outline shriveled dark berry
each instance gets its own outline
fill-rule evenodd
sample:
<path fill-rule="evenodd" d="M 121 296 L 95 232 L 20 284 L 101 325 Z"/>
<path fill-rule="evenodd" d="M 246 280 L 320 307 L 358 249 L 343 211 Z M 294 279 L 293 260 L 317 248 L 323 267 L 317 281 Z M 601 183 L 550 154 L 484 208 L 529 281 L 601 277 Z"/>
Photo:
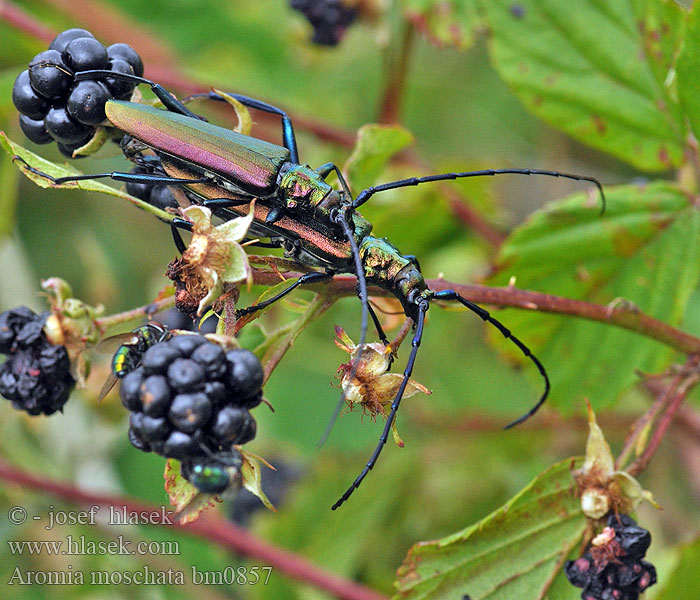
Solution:
<path fill-rule="evenodd" d="M 15 346 L 16 337 L 19 332 L 25 325 L 36 317 L 35 313 L 26 307 L 22 306 L 4 312 L 0 314 L 0 352 L 5 353 L 9 353 Z"/>
<path fill-rule="evenodd" d="M 173 361 L 180 356 L 179 352 L 169 344 L 160 343 L 162 344 L 156 344 L 147 349 L 143 355 L 141 363 L 147 374 L 165 374 L 168 368 Z"/>
<path fill-rule="evenodd" d="M 73 74 L 65 64 L 62 58 L 61 53 L 56 50 L 50 49 L 37 54 L 29 63 L 29 75 L 30 83 L 35 92 L 41 96 L 51 99 L 63 98 L 73 81 Z"/>
<path fill-rule="evenodd" d="M 222 446 L 233 444 L 244 444 L 253 439 L 256 433 L 256 422 L 247 410 L 239 407 L 229 406 L 224 406 L 217 413 L 211 427 L 211 431 L 218 443 Z"/>
<path fill-rule="evenodd" d="M 49 415 L 61 409 L 67 400 L 75 384 L 70 371 L 70 361 L 65 347 L 51 344 L 44 333 L 43 328 L 48 312 L 38 316 L 25 306 L 0 314 L 0 352 L 7 354 L 6 360 L 0 367 L 0 394 L 12 402 L 14 407 L 31 415 L 45 414 Z"/>
<path fill-rule="evenodd" d="M 37 144 L 46 144 L 52 142 L 53 138 L 49 135 L 44 126 L 44 122 L 43 118 L 38 120 L 33 119 L 20 113 L 19 120 L 20 127 L 27 138 L 31 141 Z"/>
<path fill-rule="evenodd" d="M 31 86 L 29 76 L 29 71 L 25 70 L 19 74 L 14 83 L 12 91 L 12 102 L 20 113 L 32 119 L 37 120 L 43 119 L 49 110 L 50 106 L 50 102 L 36 93 Z"/>
<path fill-rule="evenodd" d="M 56 50 L 61 53 L 64 51 L 69 42 L 78 38 L 89 37 L 87 38 L 94 37 L 92 33 L 84 29 L 76 28 L 70 29 L 59 33 L 49 46 L 49 49 Z"/>
<path fill-rule="evenodd" d="M 48 313 L 44 313 L 25 323 L 17 333 L 16 340 L 18 345 L 25 347 L 33 345 L 39 339 L 42 334 L 43 329 Z"/>
<path fill-rule="evenodd" d="M 242 399 L 246 399 L 256 395 L 262 387 L 264 376 L 263 368 L 258 358 L 253 353 L 248 350 L 242 349 L 235 349 L 226 353 L 226 357 L 228 361 L 227 384 L 232 393 L 236 396 Z"/>
<path fill-rule="evenodd" d="M 59 379 L 63 377 L 63 374 L 69 372 L 70 368 L 70 362 L 65 347 L 49 344 L 45 344 L 37 340 L 33 345 L 36 352 L 36 346 L 40 347 L 36 361 L 41 372 L 44 377 L 54 378 Z"/>
<path fill-rule="evenodd" d="M 178 394 L 173 400 L 168 415 L 170 421 L 178 430 L 188 433 L 192 433 L 196 430 L 205 426 L 211 418 L 212 414 L 212 403 L 203 392 L 198 392 L 187 394 Z"/>
<path fill-rule="evenodd" d="M 349 6 L 342 0 L 291 0 L 290 4 L 292 8 L 304 14 L 314 29 L 312 40 L 314 44 L 333 46 L 338 44 L 347 28 L 356 18 L 357 10 L 355 6 Z"/>
<path fill-rule="evenodd" d="M 206 342 L 206 339 L 198 335 L 180 335 L 172 338 L 170 342 L 171 347 L 175 348 L 180 352 L 182 357 L 189 357 L 198 346 Z"/>
<path fill-rule="evenodd" d="M 617 537 L 621 547 L 626 554 L 638 558 L 642 558 L 646 553 L 651 543 L 651 536 L 650 532 L 642 528 L 636 526 L 634 527 L 625 527 L 617 532 Z"/>
<path fill-rule="evenodd" d="M 166 417 L 156 418 L 144 415 L 142 421 L 140 430 L 144 439 L 150 442 L 158 440 L 165 440 L 169 435 L 172 429 Z"/>
<path fill-rule="evenodd" d="M 586 585 L 581 595 L 582 600 L 600 600 L 600 596 L 602 595 L 603 591 L 606 587 L 598 578 L 592 578 Z"/>
<path fill-rule="evenodd" d="M 70 117 L 65 107 L 52 107 L 48 112 L 44 120 L 44 124 L 47 131 L 55 140 L 64 144 L 74 144 L 87 138 L 91 134 L 92 130 L 89 126 L 79 123 Z"/>
<path fill-rule="evenodd" d="M 131 411 L 138 412 L 142 411 L 141 394 L 141 388 L 144 378 L 144 369 L 140 367 L 125 375 L 121 382 L 120 389 L 120 396 L 122 404 Z"/>
<path fill-rule="evenodd" d="M 646 561 L 641 560 L 640 564 L 642 568 L 642 572 L 636 583 L 636 588 L 639 593 L 643 592 L 649 587 L 657 583 L 657 574 L 654 565 Z"/>
<path fill-rule="evenodd" d="M 140 396 L 144 414 L 154 417 L 162 417 L 166 415 L 170 406 L 171 391 L 166 378 L 162 375 L 151 375 L 144 380 L 140 389 Z"/>
<path fill-rule="evenodd" d="M 130 46 L 124 43 L 116 43 L 107 47 L 107 53 L 110 60 L 121 59 L 127 62 L 132 66 L 134 74 L 140 77 L 143 76 L 144 70 L 143 62 L 137 52 Z"/>
<path fill-rule="evenodd" d="M 149 201 L 151 191 L 154 185 L 150 184 L 131 182 L 126 182 L 126 191 L 131 195 L 145 201 Z M 139 175 L 150 173 L 148 169 L 139 165 L 131 169 L 130 173 Z"/>
<path fill-rule="evenodd" d="M 105 82 L 110 91 L 115 98 L 121 98 L 130 97 L 137 84 L 135 82 L 117 78 L 107 78 Z M 134 75 L 134 70 L 132 65 L 128 62 L 120 58 L 110 58 L 110 70 L 114 72 L 129 75 Z"/>
<path fill-rule="evenodd" d="M 66 46 L 62 54 L 64 60 L 67 66 L 75 72 L 100 69 L 109 69 L 109 62 L 107 52 L 105 47 L 93 37 L 82 37 L 71 40 Z"/>
<path fill-rule="evenodd" d="M 204 384 L 205 372 L 201 365 L 190 359 L 186 359 L 178 358 L 168 368 L 167 374 L 170 385 L 178 392 L 188 392 L 196 390 Z"/>
<path fill-rule="evenodd" d="M 198 363 L 204 368 L 207 379 L 221 379 L 226 373 L 226 356 L 222 347 L 217 344 L 211 342 L 207 342 L 196 348 L 191 355 L 191 359 Z"/>
<path fill-rule="evenodd" d="M 71 117 L 83 124 L 88 125 L 97 125 L 101 123 L 106 119 L 105 110 L 105 103 L 113 97 L 105 85 L 99 82 L 90 80 L 87 80 L 78 82 L 71 88 L 66 105 L 67 110 Z"/>
<path fill-rule="evenodd" d="M 167 438 L 163 447 L 163 453 L 168 457 L 180 460 L 203 454 L 202 450 L 193 439 L 191 435 L 175 430 Z"/>
<path fill-rule="evenodd" d="M 178 203 L 169 187 L 165 185 L 156 185 L 152 187 L 148 200 L 150 204 L 158 208 L 164 209 L 169 207 L 174 208 L 179 207 Z"/>

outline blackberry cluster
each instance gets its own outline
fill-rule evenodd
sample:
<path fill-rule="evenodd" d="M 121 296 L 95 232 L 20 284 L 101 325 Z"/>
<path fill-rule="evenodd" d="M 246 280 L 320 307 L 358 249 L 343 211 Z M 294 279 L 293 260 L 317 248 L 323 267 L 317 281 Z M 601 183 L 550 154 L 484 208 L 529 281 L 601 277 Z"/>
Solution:
<path fill-rule="evenodd" d="M 177 329 L 199 333 L 203 335 L 209 333 L 215 333 L 218 322 L 217 316 L 213 316 L 206 319 L 198 329 L 199 319 L 194 319 L 174 307 L 158 315 L 160 322 L 169 329 Z"/>
<path fill-rule="evenodd" d="M 336 46 L 342 38 L 346 29 L 355 19 L 357 15 L 357 9 L 348 5 L 342 0 L 290 0 L 291 8 L 303 13 L 314 29 L 311 41 L 316 44 L 330 46 Z"/>
<path fill-rule="evenodd" d="M 46 144 L 55 140 L 61 152 L 71 158 L 73 151 L 86 144 L 94 134 L 97 126 L 105 120 L 105 103 L 112 98 L 125 99 L 130 98 L 136 83 L 115 79 L 74 81 L 74 74 L 89 70 L 110 70 L 114 72 L 143 76 L 143 63 L 135 50 L 126 44 L 118 43 L 105 48 L 91 33 L 83 29 L 71 29 L 61 33 L 51 42 L 49 49 L 38 54 L 30 61 L 28 69 L 19 74 L 14 84 L 12 94 L 13 103 L 20 113 L 20 125 L 27 138 L 38 144 Z"/>
<path fill-rule="evenodd" d="M 579 559 L 567 562 L 564 569 L 567 578 L 574 586 L 584 588 L 581 596 L 582 600 L 637 600 L 640 594 L 657 581 L 655 566 L 650 563 L 642 560 L 651 542 L 650 533 L 636 524 L 628 515 L 620 515 L 610 514 L 606 525 L 614 531 L 614 537 L 604 546 L 591 548 Z"/>
<path fill-rule="evenodd" d="M 0 314 L 0 353 L 7 354 L 7 359 L 0 367 L 0 395 L 11 401 L 16 409 L 25 411 L 31 415 L 45 414 L 49 415 L 63 408 L 76 382 L 71 375 L 69 358 L 65 347 L 51 344 L 42 330 L 48 313 L 38 315 L 26 307 L 19 307 Z"/>
<path fill-rule="evenodd" d="M 251 352 L 242 348 L 225 352 L 222 347 L 198 335 L 183 335 L 174 336 L 149 348 L 143 355 L 140 366 L 126 375 L 122 380 L 120 394 L 123 405 L 131 411 L 129 434 L 130 441 L 136 448 L 187 462 L 202 462 L 212 457 L 225 457 L 231 454 L 233 445 L 245 444 L 256 436 L 256 423 L 249 411 L 262 402 L 263 369 L 260 360 Z"/>

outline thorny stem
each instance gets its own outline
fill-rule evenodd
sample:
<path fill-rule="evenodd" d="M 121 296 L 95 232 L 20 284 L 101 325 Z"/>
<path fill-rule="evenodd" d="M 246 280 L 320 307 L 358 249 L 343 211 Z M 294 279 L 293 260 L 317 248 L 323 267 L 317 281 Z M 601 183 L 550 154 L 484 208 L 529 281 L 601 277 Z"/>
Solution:
<path fill-rule="evenodd" d="M 671 399 L 668 404 L 665 412 L 661 418 L 657 427 L 649 443 L 640 457 L 625 470 L 632 476 L 636 476 L 644 470 L 660 445 L 668 428 L 680 406 L 682 402 L 690 391 L 700 380 L 700 373 L 694 372 L 686 377 L 684 381 L 679 385 L 675 394 Z"/>
<path fill-rule="evenodd" d="M 123 323 L 132 321 L 145 316 L 149 317 L 157 313 L 168 309 L 174 306 L 175 302 L 174 295 L 157 301 L 151 304 L 139 307 L 119 313 L 95 319 L 97 327 L 102 331 L 106 331 L 115 326 Z"/>
<path fill-rule="evenodd" d="M 398 59 L 389 58 L 386 70 L 387 75 L 385 90 L 381 101 L 378 119 L 380 123 L 394 123 L 399 122 L 400 108 L 408 72 L 410 57 L 415 37 L 413 23 L 406 21 L 400 48 Z"/>
<path fill-rule="evenodd" d="M 322 570 L 301 557 L 281 548 L 272 545 L 254 536 L 247 531 L 223 519 L 203 517 L 194 522 L 185 525 L 175 522 L 160 521 L 158 525 L 164 527 L 170 527 L 183 533 L 202 538 L 225 549 L 259 561 L 292 578 L 314 586 L 339 598 L 350 600 L 386 600 L 384 596 L 370 589 Z M 98 494 L 81 490 L 71 485 L 43 477 L 36 476 L 15 468 L 0 458 L 0 479 L 28 488 L 43 491 L 74 504 L 86 506 L 98 505 L 102 507 L 110 506 L 131 512 L 148 514 L 154 523 L 162 513 L 162 507 L 147 505 L 133 498 Z"/>
<path fill-rule="evenodd" d="M 427 280 L 428 287 L 434 291 L 452 289 L 473 303 L 501 307 L 511 307 L 556 314 L 563 314 L 614 325 L 656 340 L 687 354 L 700 354 L 700 338 L 686 333 L 646 314 L 626 303 L 605 306 L 584 301 L 571 299 L 543 293 L 518 289 L 512 286 L 504 287 L 491 287 L 473 284 L 459 284 L 440 279 Z M 356 296 L 356 277 L 343 275 L 321 284 L 309 284 L 306 289 L 336 296 Z M 279 274 L 254 270 L 254 280 L 255 284 L 272 285 L 279 282 Z M 369 288 L 369 296 L 392 296 L 386 290 L 373 286 Z M 283 273 L 285 278 L 298 278 L 300 273 Z"/>
<path fill-rule="evenodd" d="M 396 354 L 400 346 L 403 342 L 405 338 L 414 326 L 414 321 L 410 318 L 406 318 L 399 331 L 395 339 L 391 341 L 389 345 L 391 349 L 392 354 Z"/>
<path fill-rule="evenodd" d="M 631 453 L 640 442 L 640 438 L 646 434 L 658 416 L 664 409 L 668 407 L 669 403 L 676 393 L 679 387 L 687 375 L 687 373 L 678 372 L 667 386 L 661 387 L 657 392 L 656 399 L 648 410 L 636 420 L 625 440 L 623 448 L 615 461 L 615 467 L 618 471 L 622 469 Z M 691 363 L 690 359 L 686 364 L 688 367 Z M 645 383 L 649 382 L 651 378 L 649 376 Z"/>

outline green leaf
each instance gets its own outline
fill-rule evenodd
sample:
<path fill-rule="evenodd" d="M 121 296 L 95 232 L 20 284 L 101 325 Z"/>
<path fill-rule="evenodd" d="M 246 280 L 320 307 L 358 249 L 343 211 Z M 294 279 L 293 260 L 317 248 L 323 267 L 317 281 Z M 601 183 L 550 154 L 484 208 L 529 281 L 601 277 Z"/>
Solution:
<path fill-rule="evenodd" d="M 496 264 L 498 274 L 489 281 L 496 285 L 507 285 L 513 276 L 517 287 L 614 307 L 621 302 L 631 302 L 644 312 L 674 326 L 681 325 L 690 296 L 698 283 L 700 262 L 700 216 L 691 199 L 671 183 L 659 182 L 643 186 L 623 186 L 608 189 L 608 210 L 602 218 L 597 212 L 595 196 L 585 197 L 578 195 L 552 204 L 535 214 L 509 237 L 501 249 Z M 613 401 L 636 380 L 635 371 L 658 371 L 668 364 L 672 353 L 655 341 L 609 325 L 574 318 L 527 311 L 509 312 L 496 315 L 537 354 L 548 370 L 553 386 L 552 403 L 561 408 L 574 406 L 574 401 L 587 395 L 598 408 Z"/>
<path fill-rule="evenodd" d="M 676 67 L 678 95 L 690 122 L 695 137 L 700 139 L 700 80 L 697 75 L 700 71 L 700 8 L 696 3 L 690 11 L 684 46 L 678 58 Z"/>
<path fill-rule="evenodd" d="M 403 127 L 395 125 L 366 124 L 359 129 L 355 146 L 343 169 L 347 176 L 350 187 L 354 190 L 362 190 L 373 184 L 393 155 L 410 145 L 413 141 L 413 135 Z"/>
<path fill-rule="evenodd" d="M 543 598 L 556 576 L 561 576 L 562 563 L 574 547 L 578 545 L 586 523 L 575 495 L 570 470 L 573 462 L 569 459 L 553 466 L 535 479 L 508 503 L 479 522 L 459 532 L 439 540 L 418 543 L 412 547 L 398 571 L 396 599 L 448 599 L 461 598 L 466 594 L 473 600 L 503 600 L 515 598 Z M 571 599 L 577 596 L 572 587 Z"/>
<path fill-rule="evenodd" d="M 143 201 L 130 195 L 123 191 L 104 184 L 96 180 L 89 180 L 70 182 L 59 185 L 53 184 L 44 177 L 28 171 L 20 160 L 14 162 L 24 175 L 40 187 L 56 189 L 61 188 L 100 192 L 108 195 L 115 196 L 127 201 L 167 222 L 173 221 L 174 216 Z M 81 172 L 72 168 L 55 164 L 41 157 L 10 140 L 4 132 L 0 131 L 0 144 L 9 155 L 21 157 L 31 167 L 56 178 L 83 174 Z"/>
<path fill-rule="evenodd" d="M 700 537 L 696 537 L 696 539 L 691 543 L 682 547 L 680 550 L 678 563 L 672 573 L 667 574 L 662 580 L 668 583 L 655 597 L 655 600 L 694 600 L 700 597 L 700 579 L 697 575 L 697 569 L 700 562 Z"/>
<path fill-rule="evenodd" d="M 675 2 L 664 3 L 666 9 L 656 12 L 645 7 L 651 3 L 628 0 L 614 2 L 583 0 L 525 0 L 515 4 L 509 0 L 484 0 L 482 4 L 491 34 L 490 53 L 496 70 L 531 111 L 546 122 L 585 143 L 614 155 L 638 168 L 650 171 L 666 170 L 683 162 L 685 126 L 675 101 L 663 83 L 663 69 L 667 71 L 683 26 L 683 9 Z"/>
<path fill-rule="evenodd" d="M 260 499 L 264 506 L 274 512 L 278 512 L 263 491 L 261 485 L 260 463 L 261 459 L 239 447 L 239 451 L 241 454 L 243 461 L 241 468 L 242 485 L 246 489 Z M 265 463 L 269 468 L 273 468 L 269 463 Z"/>
<path fill-rule="evenodd" d="M 476 31 L 481 24 L 475 0 L 402 0 L 404 13 L 419 31 L 435 44 L 442 47 L 454 47 L 461 50 L 467 49 L 473 45 Z"/>
<path fill-rule="evenodd" d="M 18 187 L 17 183 L 18 177 L 17 171 L 9 157 L 3 156 L 0 162 L 0 181 L 2 181 L 3 190 L 0 196 L 0 239 L 6 237 L 14 230 L 15 220 L 15 216 L 18 194 Z"/>

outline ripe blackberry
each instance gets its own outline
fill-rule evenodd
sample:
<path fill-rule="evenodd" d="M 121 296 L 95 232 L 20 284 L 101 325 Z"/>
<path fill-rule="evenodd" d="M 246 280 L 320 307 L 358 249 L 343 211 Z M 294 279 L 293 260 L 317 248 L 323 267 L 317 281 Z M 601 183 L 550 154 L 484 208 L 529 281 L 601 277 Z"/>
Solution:
<path fill-rule="evenodd" d="M 321 45 L 333 46 L 338 44 L 342 38 L 346 29 L 355 20 L 358 10 L 354 7 L 349 7 L 341 0 L 290 0 L 291 8 L 304 14 L 314 29 L 311 42 Z"/>
<path fill-rule="evenodd" d="M 25 70 L 20 73 L 16 79 L 13 86 L 12 95 L 13 104 L 21 114 L 35 120 L 43 120 L 51 105 L 47 99 L 39 95 L 31 86 L 29 75 L 29 71 Z"/>
<path fill-rule="evenodd" d="M 594 545 L 580 558 L 566 563 L 564 569 L 566 577 L 574 586 L 584 588 L 580 597 L 584 600 L 637 600 L 640 594 L 656 582 L 656 571 L 653 565 L 642 560 L 651 542 L 651 537 L 648 531 L 640 527 L 627 515 L 619 515 L 611 514 L 608 518 L 606 531 L 609 539 L 600 545 Z"/>
<path fill-rule="evenodd" d="M 20 125 L 26 136 L 35 143 L 49 143 L 52 139 L 58 142 L 59 150 L 68 157 L 72 157 L 75 150 L 86 144 L 95 133 L 96 127 L 107 119 L 104 112 L 105 103 L 112 98 L 128 99 L 131 95 L 136 83 L 109 78 L 75 82 L 75 72 L 100 69 L 121 73 L 143 75 L 143 65 L 137 53 L 126 44 L 114 44 L 107 49 L 89 32 L 83 29 L 71 29 L 61 33 L 53 40 L 48 49 L 35 56 L 29 64 L 29 68 L 18 76 L 14 83 L 12 95 L 14 105 L 21 114 Z"/>
<path fill-rule="evenodd" d="M 123 405 L 132 412 L 130 423 L 130 439 L 133 445 L 142 450 L 150 450 L 169 458 L 200 461 L 213 456 L 230 456 L 232 446 L 246 443 L 255 437 L 256 423 L 248 410 L 260 402 L 263 377 L 262 367 L 256 356 L 247 350 L 235 350 L 227 353 L 218 345 L 199 335 L 175 335 L 148 348 L 143 354 L 140 365 L 124 377 L 120 392 Z"/>
<path fill-rule="evenodd" d="M 169 187 L 165 185 L 156 185 L 145 183 L 139 183 L 127 182 L 126 187 L 128 193 L 158 208 L 164 209 L 169 208 L 177 208 L 179 205 Z M 165 173 L 159 166 L 143 165 L 140 164 L 131 169 L 130 173 L 134 174 L 165 175 Z"/>
<path fill-rule="evenodd" d="M 63 59 L 69 68 L 73 69 L 74 72 L 109 68 L 109 59 L 106 48 L 98 41 L 93 37 L 81 37 L 72 40 L 67 44 L 62 54 Z"/>
<path fill-rule="evenodd" d="M 69 43 L 75 39 L 86 37 L 94 37 L 89 31 L 78 28 L 73 28 L 60 33 L 56 37 L 50 44 L 49 49 L 56 50 L 61 53 L 63 53 Z"/>
<path fill-rule="evenodd" d="M 108 100 L 112 99 L 112 95 L 104 84 L 96 81 L 87 80 L 76 83 L 70 90 L 66 107 L 69 114 L 77 121 L 85 125 L 97 125 L 101 123 L 106 119 L 105 110 L 105 105 Z"/>
<path fill-rule="evenodd" d="M 73 72 L 66 66 L 59 51 L 49 49 L 38 54 L 29 62 L 29 78 L 32 89 L 38 94 L 49 99 L 58 99 L 64 96 L 71 84 L 73 79 Z"/>
<path fill-rule="evenodd" d="M 45 414 L 49 415 L 63 408 L 76 382 L 71 375 L 69 358 L 65 347 L 53 345 L 47 340 L 43 327 L 48 314 L 37 315 L 26 307 L 19 307 L 0 314 L 0 352 L 7 355 L 7 359 L 0 367 L 0 395 L 11 401 L 14 407 L 31 415 Z"/>
<path fill-rule="evenodd" d="M 58 142 L 68 145 L 74 144 L 83 140 L 89 139 L 91 132 L 91 128 L 74 120 L 69 114 L 65 106 L 54 106 L 48 112 L 44 120 L 44 126 L 51 137 Z"/>
<path fill-rule="evenodd" d="M 114 97 L 122 99 L 128 99 L 136 86 L 135 82 L 121 79 L 107 78 L 105 83 Z M 130 75 L 135 75 L 133 66 L 125 60 L 118 58 L 110 58 L 110 70 L 119 73 Z"/>
<path fill-rule="evenodd" d="M 124 61 L 131 65 L 132 68 L 135 75 L 142 77 L 144 72 L 143 62 L 137 52 L 130 46 L 124 43 L 115 43 L 106 48 L 109 60 L 112 61 L 119 59 Z"/>
<path fill-rule="evenodd" d="M 146 201 L 158 208 L 165 209 L 170 207 L 176 209 L 179 205 L 168 185 L 154 185 L 152 188 L 148 198 Z"/>
<path fill-rule="evenodd" d="M 76 150 L 84 146 L 91 138 L 91 134 L 88 134 L 86 137 L 79 141 L 71 144 L 66 144 L 59 142 L 57 144 L 59 150 L 62 154 L 68 158 L 76 159 L 83 158 L 87 157 L 87 155 L 81 154 L 74 154 Z"/>
<path fill-rule="evenodd" d="M 31 118 L 23 114 L 20 114 L 19 121 L 20 127 L 28 139 L 37 144 L 44 144 L 52 142 L 54 140 L 45 129 L 43 119 L 37 120 Z"/>

